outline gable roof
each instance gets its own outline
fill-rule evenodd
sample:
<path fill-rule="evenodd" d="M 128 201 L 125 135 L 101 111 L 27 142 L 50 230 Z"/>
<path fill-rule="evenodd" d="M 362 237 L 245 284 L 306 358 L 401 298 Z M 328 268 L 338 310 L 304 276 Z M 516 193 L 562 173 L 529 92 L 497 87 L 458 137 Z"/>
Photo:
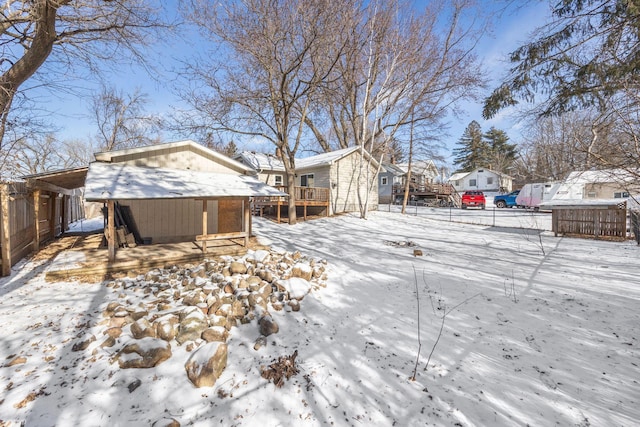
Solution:
<path fill-rule="evenodd" d="M 337 161 L 355 152 L 360 150 L 360 146 L 355 146 L 320 154 L 305 158 L 296 159 L 296 171 L 331 165 Z M 284 172 L 285 168 L 281 160 L 274 155 L 245 151 L 236 156 L 236 158 L 242 158 L 247 165 L 251 165 L 258 172 L 266 171 L 279 172 Z M 377 167 L 377 161 L 371 157 L 365 149 L 365 158 L 372 159 Z"/>
<path fill-rule="evenodd" d="M 402 169 L 395 164 L 387 163 L 383 163 L 382 168 L 387 172 L 392 174 L 396 176 L 400 176 L 405 175 L 406 171 Z"/>
<path fill-rule="evenodd" d="M 206 157 L 244 173 L 255 173 L 252 168 L 227 156 L 205 147 L 191 140 L 183 140 L 174 142 L 158 144 L 140 147 L 103 152 L 94 154 L 96 160 L 102 162 L 118 162 L 120 157 L 121 158 L 135 154 L 145 153 L 150 155 L 156 152 L 174 148 L 187 148 L 201 156 Z"/>
<path fill-rule="evenodd" d="M 604 183 L 609 183 L 614 182 L 622 184 L 630 184 L 639 181 L 638 176 L 640 176 L 640 169 L 634 173 L 632 171 L 621 169 L 607 169 L 604 170 L 572 171 L 565 180 L 565 183 L 581 184 Z"/>
<path fill-rule="evenodd" d="M 88 169 L 85 190 L 85 201 L 98 201 L 122 199 L 165 199 L 198 198 L 243 197 L 262 196 L 286 196 L 286 194 L 260 181 L 254 176 L 226 174 L 162 168 L 156 168 L 128 165 L 120 163 L 92 162 Z"/>
<path fill-rule="evenodd" d="M 454 181 L 462 179 L 473 173 L 474 173 L 480 170 L 493 173 L 494 174 L 504 178 L 513 179 L 510 175 L 490 169 L 485 167 L 481 167 L 468 172 L 457 172 L 453 174 L 449 177 L 447 181 Z"/>

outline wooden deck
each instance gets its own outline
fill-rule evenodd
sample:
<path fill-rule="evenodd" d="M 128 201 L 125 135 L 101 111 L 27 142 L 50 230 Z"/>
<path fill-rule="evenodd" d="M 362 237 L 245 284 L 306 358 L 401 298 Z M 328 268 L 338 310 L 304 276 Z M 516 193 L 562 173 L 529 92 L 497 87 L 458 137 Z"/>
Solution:
<path fill-rule="evenodd" d="M 324 208 L 325 216 L 329 216 L 330 208 L 329 204 L 330 198 L 329 188 L 311 187 L 295 187 L 295 193 L 296 207 L 302 207 L 302 219 L 306 220 L 311 216 L 316 217 L 319 215 L 308 215 L 308 208 Z M 253 210 L 255 215 L 271 217 L 278 222 L 281 222 L 287 211 L 288 202 L 286 197 L 255 197 L 253 203 Z M 283 186 L 278 186 L 277 189 L 286 193 L 287 188 Z"/>
<path fill-rule="evenodd" d="M 198 263 L 205 259 L 209 259 L 225 255 L 237 256 L 245 254 L 248 249 L 261 249 L 265 247 L 260 245 L 255 237 L 250 238 L 248 247 L 243 246 L 244 239 L 223 239 L 207 243 L 207 252 L 203 253 L 201 246 L 194 242 L 163 244 L 142 245 L 130 248 L 119 248 L 116 254 L 116 259 L 112 262 L 108 262 L 108 249 L 99 247 L 103 234 L 84 236 L 75 237 L 75 242 L 70 245 L 61 243 L 60 239 L 52 243 L 59 247 L 49 255 L 54 257 L 45 277 L 47 281 L 55 281 L 70 280 L 75 277 L 91 278 L 95 281 L 104 280 L 115 274 L 124 273 L 131 275 L 143 273 L 153 268 L 190 263 Z M 62 238 L 69 239 L 70 235 Z"/>
<path fill-rule="evenodd" d="M 417 202 L 421 201 L 428 205 L 439 206 L 447 206 L 451 205 L 460 208 L 461 202 L 460 196 L 452 185 L 447 183 L 443 184 L 437 183 L 433 183 L 420 186 L 412 185 L 410 186 L 409 193 L 410 200 Z M 400 185 L 394 185 L 392 200 L 396 201 L 404 197 L 404 186 Z"/>

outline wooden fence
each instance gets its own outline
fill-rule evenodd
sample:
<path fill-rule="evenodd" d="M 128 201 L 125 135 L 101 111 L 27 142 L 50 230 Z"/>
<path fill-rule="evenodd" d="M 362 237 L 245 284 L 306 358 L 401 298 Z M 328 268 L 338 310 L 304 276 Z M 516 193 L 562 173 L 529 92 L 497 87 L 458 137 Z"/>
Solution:
<path fill-rule="evenodd" d="M 64 195 L 54 192 L 27 188 L 26 183 L 0 183 L 0 259 L 1 265 L 0 276 L 10 275 L 11 267 L 21 259 L 30 253 L 38 250 L 41 243 L 52 239 L 67 230 L 69 224 L 84 217 L 80 192 L 76 192 L 70 195 Z"/>
<path fill-rule="evenodd" d="M 618 205 L 613 205 L 601 207 L 576 207 L 564 209 L 558 209 L 554 208 L 552 214 L 552 229 L 556 236 L 560 234 L 596 238 L 619 240 L 625 240 L 627 237 L 627 214 L 626 205 L 623 203 Z"/>

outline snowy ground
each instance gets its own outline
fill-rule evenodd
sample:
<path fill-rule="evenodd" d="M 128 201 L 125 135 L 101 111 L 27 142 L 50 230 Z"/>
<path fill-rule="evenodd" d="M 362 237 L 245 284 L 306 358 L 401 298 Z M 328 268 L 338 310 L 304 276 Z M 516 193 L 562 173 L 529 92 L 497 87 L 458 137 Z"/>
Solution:
<path fill-rule="evenodd" d="M 349 215 L 312 221 L 292 226 L 255 219 L 254 231 L 268 244 L 328 261 L 328 285 L 303 299 L 300 313 L 273 313 L 281 332 L 269 337 L 269 344 L 256 352 L 252 346 L 259 333 L 250 325 L 232 330 L 226 371 L 213 388 L 194 388 L 185 376 L 184 360 L 174 357 L 154 369 L 120 370 L 103 357 L 93 358 L 90 352 L 72 352 L 73 343 L 100 320 L 100 313 L 117 295 L 103 284 L 43 282 L 44 265 L 20 263 L 9 278 L 0 278 L 0 418 L 6 425 L 49 426 L 119 426 L 150 425 L 163 417 L 176 419 L 182 426 L 236 425 L 247 426 L 332 425 L 336 426 L 513 425 L 634 426 L 640 422 L 640 248 L 631 242 L 606 242 L 555 237 L 550 233 L 518 228 L 515 224 L 497 227 L 463 224 L 444 219 L 373 211 L 367 221 Z M 297 350 L 300 373 L 279 389 L 259 376 L 260 365 Z M 142 384 L 130 394 L 127 386 L 138 378 Z M 25 357 L 24 363 L 7 366 L 18 357 Z M 414 256 L 414 249 L 422 250 L 422 256 Z"/>

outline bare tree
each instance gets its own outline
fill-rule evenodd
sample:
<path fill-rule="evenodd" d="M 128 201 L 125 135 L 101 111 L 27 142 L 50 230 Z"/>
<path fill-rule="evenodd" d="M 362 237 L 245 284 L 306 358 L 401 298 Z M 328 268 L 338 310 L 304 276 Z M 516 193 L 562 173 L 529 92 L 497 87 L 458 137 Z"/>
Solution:
<path fill-rule="evenodd" d="M 92 105 L 93 119 L 98 128 L 97 140 L 99 149 L 105 151 L 111 151 L 115 149 L 129 148 L 146 145 L 159 140 L 158 134 L 161 127 L 161 119 L 157 116 L 146 114 L 143 109 L 148 100 L 147 95 L 137 89 L 131 94 L 125 94 L 112 88 L 103 87 L 100 93 L 95 96 Z"/>
<path fill-rule="evenodd" d="M 223 131 L 270 141 L 284 165 L 289 195 L 288 217 L 290 223 L 296 223 L 295 196 L 295 158 L 304 136 L 304 123 L 309 111 L 311 101 L 320 84 L 327 79 L 341 54 L 343 23 L 352 11 L 354 1 L 312 0 L 255 0 L 220 2 L 191 0 L 188 18 L 198 25 L 214 44 L 220 43 L 222 48 L 211 57 L 218 61 L 205 61 L 191 67 L 188 74 L 193 89 L 188 93 L 183 93 L 185 99 L 198 111 L 202 113 L 200 125 L 214 132 Z M 197 127 L 199 123 L 186 123 Z M 200 86 L 193 86 L 194 80 Z"/>
<path fill-rule="evenodd" d="M 45 86 L 59 75 L 65 75 L 80 63 L 87 64 L 95 71 L 100 61 L 122 59 L 126 52 L 132 53 L 137 59 L 142 59 L 142 54 L 135 49 L 148 43 L 155 30 L 167 27 L 158 16 L 156 7 L 144 0 L 114 1 L 92 0 L 6 0 L 0 7 L 0 48 L 2 52 L 0 63 L 0 146 L 3 141 L 13 101 L 29 79 L 42 79 Z M 47 73 L 37 73 L 46 64 Z"/>
<path fill-rule="evenodd" d="M 443 131 L 443 120 L 458 100 L 475 97 L 475 91 L 484 83 L 483 74 L 472 51 L 480 35 L 469 16 L 472 2 L 460 0 L 449 3 L 431 2 L 421 13 L 397 0 L 387 1 L 371 1 L 363 5 L 352 26 L 344 29 L 348 44 L 330 79 L 323 84 L 305 122 L 323 150 L 330 151 L 333 147 L 344 148 L 357 144 L 371 152 L 386 153 L 392 140 L 406 140 L 410 127 L 416 134 L 429 135 L 421 140 L 432 142 L 434 135 Z M 360 213 L 366 216 L 366 198 Z M 369 179 L 374 183 L 378 176 L 372 175 Z M 414 141 L 417 150 L 418 141 Z"/>

